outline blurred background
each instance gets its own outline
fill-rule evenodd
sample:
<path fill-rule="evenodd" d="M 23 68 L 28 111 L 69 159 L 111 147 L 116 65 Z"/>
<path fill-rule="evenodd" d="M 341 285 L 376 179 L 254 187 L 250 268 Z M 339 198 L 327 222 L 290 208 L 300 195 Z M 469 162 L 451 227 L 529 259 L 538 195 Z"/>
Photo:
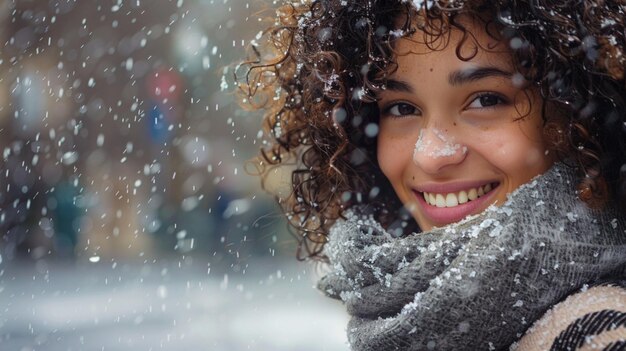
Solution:
<path fill-rule="evenodd" d="M 0 296 L 0 350 L 348 350 L 344 336 L 346 320 L 342 307 L 324 297 L 313 288 L 321 268 L 295 259 L 295 243 L 272 198 L 261 190 L 258 179 L 246 173 L 246 161 L 257 153 L 263 139 L 260 114 L 243 111 L 235 102 L 232 65 L 243 58 L 245 48 L 263 27 L 261 19 L 274 14 L 275 1 L 201 0 L 0 0 Z"/>

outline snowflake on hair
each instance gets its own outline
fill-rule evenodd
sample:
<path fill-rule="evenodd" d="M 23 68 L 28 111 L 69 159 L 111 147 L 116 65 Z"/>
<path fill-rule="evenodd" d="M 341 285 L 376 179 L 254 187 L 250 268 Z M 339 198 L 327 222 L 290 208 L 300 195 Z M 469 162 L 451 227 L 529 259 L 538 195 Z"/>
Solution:
<path fill-rule="evenodd" d="M 411 2 L 415 8 L 416 9 L 418 10 L 424 7 L 427 9 L 429 9 L 434 5 L 435 1 L 436 0 L 402 0 L 403 3 Z"/>

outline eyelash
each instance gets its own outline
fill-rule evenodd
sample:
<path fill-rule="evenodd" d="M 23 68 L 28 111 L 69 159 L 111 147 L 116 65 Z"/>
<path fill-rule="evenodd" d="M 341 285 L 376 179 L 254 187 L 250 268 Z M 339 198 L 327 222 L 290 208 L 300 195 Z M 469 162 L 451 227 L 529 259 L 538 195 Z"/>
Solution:
<path fill-rule="evenodd" d="M 471 109 L 478 108 L 494 108 L 502 104 L 507 104 L 508 100 L 503 96 L 499 94 L 492 92 L 481 92 L 483 93 L 478 93 L 474 99 L 472 99 L 468 105 L 468 107 L 478 100 L 485 97 L 493 97 L 497 99 L 497 101 L 495 105 L 486 106 L 478 107 L 474 107 Z"/>
<path fill-rule="evenodd" d="M 492 92 L 483 92 L 477 94 L 469 103 L 466 108 L 473 109 L 477 109 L 482 108 L 487 109 L 496 108 L 498 105 L 507 104 L 508 100 L 503 96 L 499 94 Z M 390 116 L 394 118 L 401 118 L 407 116 L 416 115 L 419 113 L 419 109 L 409 103 L 405 102 L 398 102 L 387 106 L 383 110 L 383 116 Z M 486 97 L 492 97 L 497 99 L 497 101 L 494 105 L 475 107 L 469 107 L 476 101 Z M 396 113 L 391 113 L 392 109 L 400 107 L 401 106 L 407 106 L 413 109 L 413 112 L 404 114 Z"/>
<path fill-rule="evenodd" d="M 407 116 L 416 115 L 419 111 L 417 108 L 406 102 L 399 102 L 391 104 L 383 109 L 383 115 L 388 116 L 390 116 L 394 118 L 401 118 L 405 116 Z M 413 109 L 413 113 L 402 114 L 398 113 L 391 113 L 391 110 L 400 106 L 407 106 Z"/>

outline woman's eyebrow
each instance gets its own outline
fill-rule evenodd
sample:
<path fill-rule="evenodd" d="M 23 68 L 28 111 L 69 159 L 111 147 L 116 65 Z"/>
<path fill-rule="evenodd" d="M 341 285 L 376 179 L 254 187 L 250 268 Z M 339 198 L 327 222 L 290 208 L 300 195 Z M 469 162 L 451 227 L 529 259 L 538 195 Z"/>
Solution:
<path fill-rule="evenodd" d="M 485 78 L 490 77 L 497 77 L 512 78 L 512 73 L 508 72 L 496 67 L 474 67 L 466 69 L 455 71 L 450 73 L 448 77 L 448 81 L 450 85 L 455 86 L 464 84 Z"/>
<path fill-rule="evenodd" d="M 499 77 L 510 78 L 514 75 L 511 73 L 496 67 L 473 67 L 467 69 L 454 71 L 449 74 L 448 79 L 449 85 L 456 86 L 490 77 Z M 385 85 L 385 90 L 392 91 L 410 93 L 414 92 L 412 86 L 408 83 L 400 80 L 392 79 L 388 79 Z"/>
<path fill-rule="evenodd" d="M 408 83 L 398 80 L 392 79 L 388 79 L 385 84 L 385 90 L 400 92 L 412 93 L 414 92 L 412 88 Z"/>

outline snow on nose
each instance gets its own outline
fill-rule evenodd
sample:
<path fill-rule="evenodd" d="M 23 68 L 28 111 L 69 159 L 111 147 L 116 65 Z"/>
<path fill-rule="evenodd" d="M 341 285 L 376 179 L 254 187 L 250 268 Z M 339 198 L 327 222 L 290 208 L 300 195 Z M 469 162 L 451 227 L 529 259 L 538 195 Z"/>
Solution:
<path fill-rule="evenodd" d="M 454 137 L 450 137 L 440 130 L 436 128 L 426 128 L 421 130 L 415 145 L 413 157 L 414 162 L 419 165 L 423 157 L 436 159 L 453 156 L 459 154 L 463 155 L 467 153 L 467 147 L 455 142 Z"/>

